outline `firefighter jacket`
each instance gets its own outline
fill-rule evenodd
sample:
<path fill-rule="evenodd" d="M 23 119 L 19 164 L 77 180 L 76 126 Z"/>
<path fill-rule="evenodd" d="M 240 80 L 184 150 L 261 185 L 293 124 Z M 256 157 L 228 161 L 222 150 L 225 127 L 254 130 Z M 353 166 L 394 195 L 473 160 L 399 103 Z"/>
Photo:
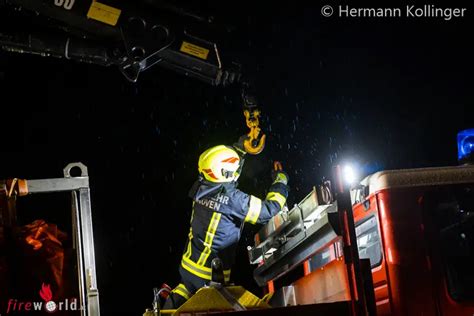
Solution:
<path fill-rule="evenodd" d="M 191 218 L 191 226 L 186 247 L 182 257 L 181 268 L 204 280 L 211 280 L 211 262 L 215 257 L 219 257 L 223 264 L 225 281 L 228 282 L 230 277 L 230 269 L 234 261 L 242 226 L 245 222 L 253 224 L 257 223 L 262 224 L 266 223 L 284 207 L 288 193 L 288 187 L 283 183 L 275 182 L 270 188 L 265 201 L 240 191 L 235 183 L 213 184 L 201 179 L 195 183 L 190 193 L 193 199 L 193 208 Z"/>

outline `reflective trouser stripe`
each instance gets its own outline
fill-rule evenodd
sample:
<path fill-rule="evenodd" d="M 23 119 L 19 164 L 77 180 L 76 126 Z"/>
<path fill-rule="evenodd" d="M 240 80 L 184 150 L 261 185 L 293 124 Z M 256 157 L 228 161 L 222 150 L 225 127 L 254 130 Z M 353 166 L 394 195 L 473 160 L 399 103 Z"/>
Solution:
<path fill-rule="evenodd" d="M 252 195 L 250 195 L 249 209 L 245 218 L 245 222 L 250 222 L 248 223 L 254 224 L 256 223 L 260 214 L 262 205 L 262 200 Z"/>
<path fill-rule="evenodd" d="M 197 263 L 199 265 L 204 266 L 211 252 L 211 248 L 219 222 L 221 218 L 221 213 L 214 212 L 213 214 L 207 230 L 205 239 L 204 244 L 205 248 L 201 254 Z"/>
<path fill-rule="evenodd" d="M 198 264 L 194 262 L 190 259 L 185 257 L 183 257 L 181 263 L 182 267 L 189 272 L 203 279 L 208 280 L 212 280 L 212 269 Z M 228 270 L 224 270 L 224 278 L 227 283 L 230 279 L 230 275 L 231 271 L 230 269 Z"/>
<path fill-rule="evenodd" d="M 187 300 L 189 299 L 191 295 L 189 291 L 187 289 L 184 284 L 180 283 L 176 288 L 170 292 L 178 294 L 183 297 Z"/>
<path fill-rule="evenodd" d="M 266 200 L 271 201 L 275 201 L 279 203 L 280 207 L 280 209 L 282 209 L 286 201 L 286 198 L 281 194 L 277 192 L 269 192 L 266 198 Z"/>

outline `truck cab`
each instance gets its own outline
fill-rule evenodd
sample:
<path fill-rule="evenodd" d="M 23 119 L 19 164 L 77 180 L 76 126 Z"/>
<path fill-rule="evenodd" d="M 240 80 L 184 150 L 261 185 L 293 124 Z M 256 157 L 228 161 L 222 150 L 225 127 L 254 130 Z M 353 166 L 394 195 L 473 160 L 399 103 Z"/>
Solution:
<path fill-rule="evenodd" d="M 351 194 L 356 234 L 360 258 L 370 258 L 377 311 L 377 315 L 474 315 L 474 165 L 461 165 L 449 167 L 410 169 L 378 172 L 367 177 L 351 189 Z"/>

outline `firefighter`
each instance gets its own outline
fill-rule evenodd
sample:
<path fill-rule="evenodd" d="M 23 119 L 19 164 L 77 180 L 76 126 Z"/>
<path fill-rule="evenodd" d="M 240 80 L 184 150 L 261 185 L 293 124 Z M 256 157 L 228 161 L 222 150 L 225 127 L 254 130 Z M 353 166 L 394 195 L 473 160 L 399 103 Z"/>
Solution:
<path fill-rule="evenodd" d="M 176 309 L 187 300 L 199 289 L 209 284 L 211 280 L 211 263 L 214 258 L 220 258 L 224 271 L 225 282 L 229 281 L 231 269 L 235 256 L 242 229 L 244 223 L 257 224 L 264 224 L 284 207 L 288 193 L 288 175 L 282 171 L 274 171 L 272 175 L 273 182 L 264 201 L 252 195 L 247 194 L 237 189 L 237 181 L 242 170 L 245 153 L 241 147 L 220 145 L 210 148 L 201 154 L 198 165 L 199 177 L 190 191 L 190 196 L 193 200 L 193 206 L 191 218 L 191 226 L 179 269 L 181 282 L 177 287 L 173 289 L 164 305 L 164 309 Z"/>

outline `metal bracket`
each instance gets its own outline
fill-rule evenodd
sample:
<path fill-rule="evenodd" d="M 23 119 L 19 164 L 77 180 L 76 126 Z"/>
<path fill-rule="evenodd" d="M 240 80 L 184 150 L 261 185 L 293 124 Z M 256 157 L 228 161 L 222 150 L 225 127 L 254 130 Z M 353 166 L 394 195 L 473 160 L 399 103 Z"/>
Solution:
<path fill-rule="evenodd" d="M 63 170 L 65 179 L 66 178 L 68 178 L 72 177 L 71 172 L 71 170 L 75 168 L 79 168 L 81 170 L 81 174 L 77 177 L 88 177 L 88 170 L 86 166 L 80 162 L 75 162 L 77 163 L 69 163 Z"/>
<path fill-rule="evenodd" d="M 79 288 L 79 297 L 81 309 L 81 316 L 100 316 L 99 299 L 99 294 L 97 286 L 95 257 L 90 194 L 88 172 L 87 167 L 79 162 L 68 164 L 63 170 L 64 174 L 64 178 L 27 180 L 28 194 L 62 192 L 71 192 L 72 199 L 73 245 L 77 252 Z M 76 168 L 79 168 L 81 172 L 79 176 L 72 176 L 71 171 Z"/>

